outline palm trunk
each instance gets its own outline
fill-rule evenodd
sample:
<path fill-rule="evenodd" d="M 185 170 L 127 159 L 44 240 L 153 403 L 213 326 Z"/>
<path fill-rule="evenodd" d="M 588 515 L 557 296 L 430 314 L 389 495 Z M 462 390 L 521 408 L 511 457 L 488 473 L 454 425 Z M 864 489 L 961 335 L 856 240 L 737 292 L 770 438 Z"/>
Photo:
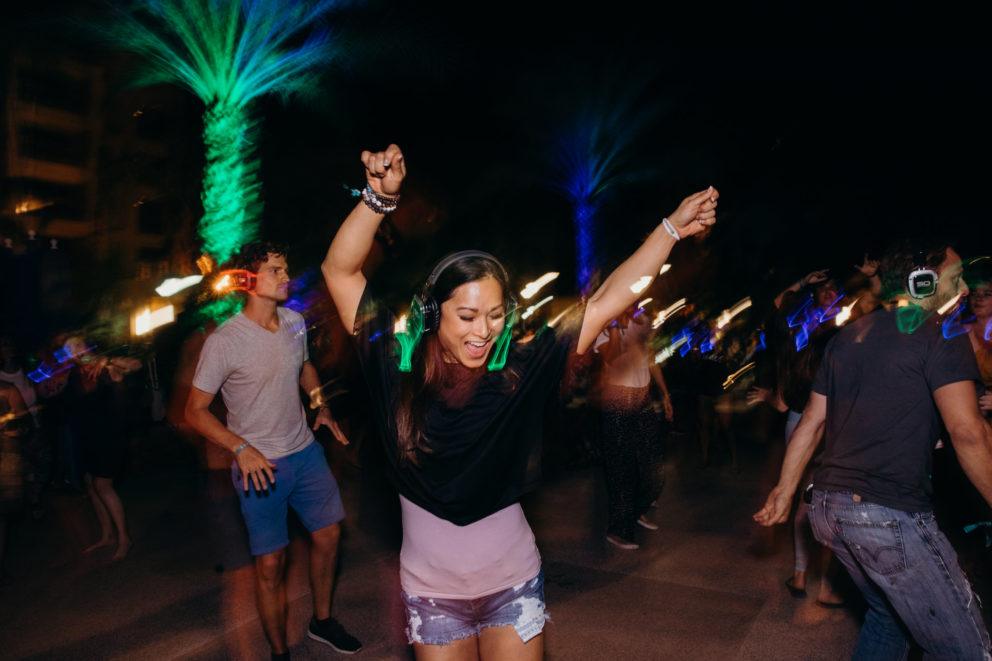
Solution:
<path fill-rule="evenodd" d="M 255 238 L 262 209 L 260 182 L 258 176 L 258 161 L 255 155 L 255 124 L 244 107 L 218 102 L 209 107 L 204 117 L 204 141 L 206 149 L 206 162 L 201 196 L 204 212 L 198 231 L 205 251 L 219 264 L 224 263 L 245 243 Z"/>

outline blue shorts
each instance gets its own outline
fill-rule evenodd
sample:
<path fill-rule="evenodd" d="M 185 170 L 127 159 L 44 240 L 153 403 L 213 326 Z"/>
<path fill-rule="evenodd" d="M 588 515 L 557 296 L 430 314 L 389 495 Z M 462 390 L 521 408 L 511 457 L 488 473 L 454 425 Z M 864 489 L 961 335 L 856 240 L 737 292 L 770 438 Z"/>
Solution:
<path fill-rule="evenodd" d="M 476 599 L 451 599 L 420 597 L 401 592 L 407 615 L 406 635 L 410 644 L 445 645 L 457 640 L 478 635 L 484 627 L 513 626 L 520 638 L 525 643 L 540 634 L 548 617 L 546 613 L 544 597 L 544 578 L 543 571 L 534 578 L 502 591 Z"/>
<path fill-rule="evenodd" d="M 275 484 L 270 484 L 268 491 L 257 491 L 249 480 L 249 490 L 245 492 L 237 461 L 232 463 L 232 477 L 248 532 L 250 550 L 254 557 L 274 552 L 288 545 L 288 508 L 291 507 L 308 531 L 313 532 L 344 520 L 345 514 L 337 483 L 327 464 L 321 445 L 316 440 L 302 450 L 272 461 L 275 465 Z"/>

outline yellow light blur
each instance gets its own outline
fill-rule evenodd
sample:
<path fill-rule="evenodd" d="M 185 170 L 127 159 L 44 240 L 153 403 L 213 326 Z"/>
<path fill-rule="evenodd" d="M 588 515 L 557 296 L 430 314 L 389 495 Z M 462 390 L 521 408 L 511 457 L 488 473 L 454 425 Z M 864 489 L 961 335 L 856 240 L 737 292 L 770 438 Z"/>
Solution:
<path fill-rule="evenodd" d="M 548 296 L 535 304 L 530 306 L 521 316 L 522 319 L 526 319 L 533 315 L 534 312 L 542 306 L 552 300 L 554 296 Z"/>
<path fill-rule="evenodd" d="M 147 307 L 140 310 L 133 315 L 132 322 L 133 332 L 135 336 L 140 336 L 148 333 L 157 328 L 173 322 L 175 319 L 175 313 L 173 305 L 169 304 L 153 311 Z"/>
<path fill-rule="evenodd" d="M 952 309 L 957 305 L 961 298 L 961 294 L 959 293 L 953 298 L 938 309 L 938 315 L 943 315 Z"/>
<path fill-rule="evenodd" d="M 650 284 L 652 280 L 652 276 L 643 276 L 630 286 L 630 289 L 633 293 L 638 294 L 644 291 Z"/>
<path fill-rule="evenodd" d="M 643 308 L 649 303 L 653 301 L 653 298 L 649 297 L 648 297 L 637 304 L 637 308 Z"/>
<path fill-rule="evenodd" d="M 671 264 L 667 263 L 666 263 L 664 264 L 663 264 L 660 270 L 659 275 L 663 275 L 668 272 L 671 268 Z"/>
<path fill-rule="evenodd" d="M 221 292 L 231 287 L 232 283 L 231 275 L 225 274 L 216 280 L 213 287 L 216 292 Z"/>
<path fill-rule="evenodd" d="M 527 284 L 520 293 L 523 299 L 530 299 L 535 295 L 546 285 L 554 280 L 560 275 L 559 272 L 550 272 L 546 273 L 536 280 Z"/>
<path fill-rule="evenodd" d="M 854 300 L 851 304 L 842 307 L 842 308 L 835 318 L 835 324 L 839 327 L 845 324 L 851 318 L 853 309 L 860 299 L 860 298 Z"/>
<path fill-rule="evenodd" d="M 755 367 L 756 362 L 752 361 L 733 373 L 729 375 L 723 383 L 723 389 L 726 390 L 730 388 L 736 381 L 740 377 Z"/>
<path fill-rule="evenodd" d="M 671 358 L 678 349 L 688 341 L 688 338 L 682 337 L 670 346 L 659 352 L 655 357 L 655 364 L 661 364 Z"/>
<path fill-rule="evenodd" d="M 735 317 L 742 312 L 752 306 L 752 302 L 750 298 L 746 297 L 727 310 L 724 310 L 718 318 L 717 323 L 717 328 L 722 329 Z"/>
<path fill-rule="evenodd" d="M 652 329 L 657 329 L 667 321 L 674 314 L 683 308 L 687 302 L 685 298 L 681 298 L 667 308 L 659 312 L 656 316 L 652 324 Z"/>
<path fill-rule="evenodd" d="M 407 315 L 405 314 L 400 316 L 394 324 L 394 335 L 406 333 L 407 329 Z"/>

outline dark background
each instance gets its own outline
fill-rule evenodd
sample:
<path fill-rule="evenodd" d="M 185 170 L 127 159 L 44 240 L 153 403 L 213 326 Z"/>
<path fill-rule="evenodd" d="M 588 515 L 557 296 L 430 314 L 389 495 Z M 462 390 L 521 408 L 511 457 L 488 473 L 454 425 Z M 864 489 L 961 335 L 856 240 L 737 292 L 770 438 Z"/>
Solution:
<path fill-rule="evenodd" d="M 868 251 L 878 255 L 889 240 L 910 234 L 949 236 L 967 257 L 990 252 L 984 194 L 990 140 L 987 38 L 973 10 L 943 4 L 918 11 L 895 5 L 854 6 L 820 3 L 733 8 L 717 5 L 604 4 L 595 5 L 410 3 L 349 4 L 330 18 L 340 53 L 308 98 L 263 100 L 258 106 L 266 217 L 263 234 L 293 244 L 295 265 L 318 264 L 335 226 L 354 202 L 344 188 L 361 186 L 360 151 L 396 142 L 404 148 L 410 168 L 407 215 L 395 218 L 400 231 L 392 253 L 402 282 L 413 285 L 444 251 L 471 246 L 496 251 L 522 279 L 554 268 L 574 279 L 573 237 L 568 200 L 555 188 L 561 177 L 557 146 L 581 117 L 603 119 L 610 109 L 624 108 L 618 121 L 603 122 L 604 132 L 623 144 L 619 181 L 603 192 L 596 222 L 599 265 L 612 268 L 684 195 L 713 183 L 722 192 L 719 227 L 705 245 L 678 251 L 679 278 L 703 285 L 723 303 L 763 288 L 776 290 L 815 268 L 846 269 Z M 101 48 L 72 26 L 100 15 L 103 6 L 89 2 L 6 8 L 8 28 L 44 31 L 54 44 L 96 54 Z M 190 125 L 189 140 L 199 140 L 199 126 Z"/>

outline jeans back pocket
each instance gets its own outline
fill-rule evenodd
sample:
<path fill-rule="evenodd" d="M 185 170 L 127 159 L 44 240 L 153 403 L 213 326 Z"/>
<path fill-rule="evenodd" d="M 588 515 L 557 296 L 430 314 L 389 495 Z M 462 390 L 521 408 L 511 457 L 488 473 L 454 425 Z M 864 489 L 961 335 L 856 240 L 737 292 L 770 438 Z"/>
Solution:
<path fill-rule="evenodd" d="M 861 520 L 837 517 L 835 522 L 841 539 L 864 568 L 886 577 L 906 570 L 906 556 L 899 520 L 877 521 L 866 517 Z"/>

